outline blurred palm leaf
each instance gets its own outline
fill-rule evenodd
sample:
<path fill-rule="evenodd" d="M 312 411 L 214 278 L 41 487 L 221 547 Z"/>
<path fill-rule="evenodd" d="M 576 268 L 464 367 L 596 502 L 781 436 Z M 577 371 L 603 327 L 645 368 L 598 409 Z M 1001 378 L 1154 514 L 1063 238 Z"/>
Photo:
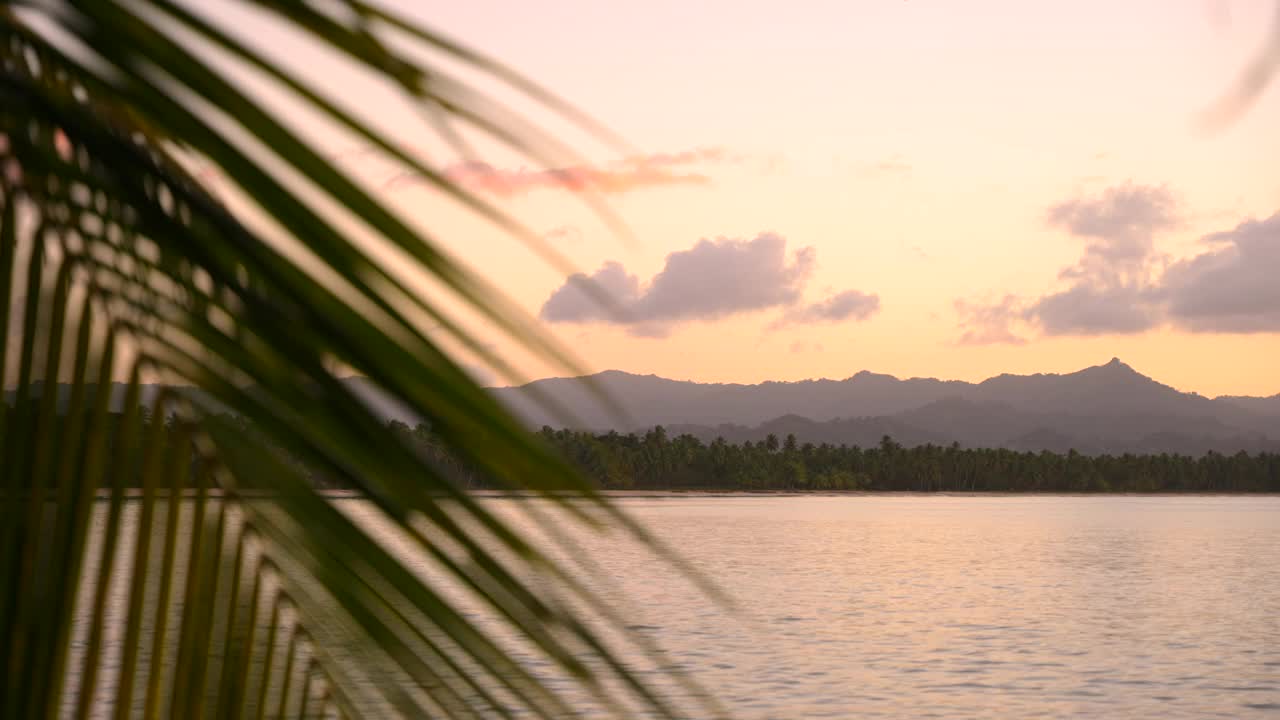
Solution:
<path fill-rule="evenodd" d="M 383 157 L 418 173 L 435 190 L 556 258 L 519 224 L 403 150 L 365 115 L 340 108 L 296 75 L 186 5 L 168 1 L 0 2 L 0 370 L 10 391 L 0 409 L 0 717 L 276 717 L 335 711 L 344 716 L 561 717 L 585 697 L 620 715 L 678 713 L 621 658 L 657 656 L 591 588 L 527 537 L 530 527 L 563 537 L 543 504 L 525 502 L 514 519 L 471 497 L 452 476 L 388 431 L 360 397 L 335 377 L 334 367 L 351 368 L 424 418 L 458 458 L 502 486 L 543 492 L 554 512 L 586 522 L 602 517 L 656 547 L 653 540 L 510 418 L 441 348 L 442 340 L 471 351 L 508 379 L 519 377 L 451 314 L 405 282 L 369 244 L 352 238 L 334 212 L 398 252 L 405 266 L 542 358 L 572 369 L 571 360 L 495 290 L 412 228 L 245 91 L 246 78 L 265 83 Z M 223 2 L 305 35 L 312 45 L 391 84 L 420 107 L 439 136 L 464 151 L 463 134 L 477 134 L 548 167 L 576 160 L 554 137 L 444 69 L 457 66 L 609 142 L 590 121 L 518 75 L 424 27 L 357 0 L 319 2 Z M 434 572 L 425 577 L 389 551 L 380 537 L 316 492 L 308 471 L 358 489 Z M 286 238 L 269 236 L 209 193 L 187 170 L 194 163 L 211 165 Z M 445 59 L 438 67 L 394 50 L 390 39 Z M 144 399 L 143 375 L 164 379 L 169 388 Z M 535 592 L 535 577 L 550 577 L 557 593 Z M 114 396 L 111 380 L 130 377 L 124 399 Z M 550 491 L 568 487 L 579 495 L 572 502 Z"/>
<path fill-rule="evenodd" d="M 1256 103 L 1263 92 L 1273 81 L 1280 64 L 1280 2 L 1274 2 L 1273 15 L 1263 47 L 1242 70 L 1236 80 L 1225 95 L 1208 108 L 1200 117 L 1199 124 L 1204 129 L 1212 131 L 1219 130 L 1236 122 L 1250 107 Z"/>

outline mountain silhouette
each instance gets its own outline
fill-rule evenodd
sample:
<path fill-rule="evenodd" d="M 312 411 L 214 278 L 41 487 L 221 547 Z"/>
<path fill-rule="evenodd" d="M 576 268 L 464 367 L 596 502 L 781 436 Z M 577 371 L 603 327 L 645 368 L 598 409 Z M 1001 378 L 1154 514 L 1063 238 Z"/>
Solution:
<path fill-rule="evenodd" d="M 1280 446 L 1280 395 L 1270 398 L 1226 397 L 1211 399 L 1164 385 L 1115 358 L 1107 363 L 1067 374 L 999 375 L 978 383 L 921 378 L 899 379 L 893 376 L 863 371 L 844 379 L 761 383 L 756 385 L 700 383 L 609 370 L 586 378 L 551 378 L 515 388 L 495 388 L 491 392 L 532 426 L 574 427 L 579 429 L 633 431 L 664 424 L 671 433 L 686 432 L 705 439 L 758 440 L 770 434 L 795 434 L 800 441 L 869 445 L 887 433 L 904 445 L 959 442 L 962 446 L 1086 452 L 1170 452 L 1187 453 L 1277 450 Z M 535 400 L 535 395 L 550 398 L 572 415 L 572 419 L 550 413 Z M 614 399 L 628 414 L 620 418 L 600 401 L 600 392 Z"/>
<path fill-rule="evenodd" d="M 601 431 L 641 431 L 663 424 L 670 434 L 688 433 L 709 442 L 720 436 L 735 443 L 793 434 L 802 442 L 871 446 L 887 435 L 904 446 L 959 443 L 963 447 L 1000 447 L 1029 451 L 1100 453 L 1175 453 L 1188 454 L 1280 451 L 1280 395 L 1265 397 L 1224 396 L 1212 399 L 1166 386 L 1114 358 L 1107 363 L 1064 374 L 1000 375 L 977 383 L 921 378 L 902 379 L 863 370 L 847 378 L 749 384 L 698 383 L 610 370 L 583 378 L 549 378 L 518 387 L 490 388 L 492 395 L 535 429 L 544 425 Z M 381 417 L 415 424 L 421 420 L 362 377 L 348 377 L 341 381 Z M 125 385 L 113 384 L 110 409 L 118 412 L 124 403 Z M 142 386 L 142 402 L 149 403 L 162 386 Z M 66 407 L 70 386 L 59 384 L 58 407 Z M 613 408 L 626 409 L 622 417 Z"/>

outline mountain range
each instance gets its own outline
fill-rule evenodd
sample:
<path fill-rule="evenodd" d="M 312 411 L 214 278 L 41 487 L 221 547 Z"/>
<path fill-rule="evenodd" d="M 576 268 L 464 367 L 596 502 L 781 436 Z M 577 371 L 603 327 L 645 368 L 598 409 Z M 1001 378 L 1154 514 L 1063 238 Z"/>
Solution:
<path fill-rule="evenodd" d="M 1067 374 L 999 375 L 978 383 L 921 378 L 904 379 L 863 371 L 845 379 L 749 384 L 698 383 L 610 370 L 583 378 L 549 378 L 518 387 L 489 388 L 490 392 L 534 429 L 545 425 L 599 431 L 642 432 L 662 424 L 669 435 L 688 433 L 709 442 L 720 436 L 733 443 L 794 434 L 800 442 L 873 446 L 887 435 L 904 446 L 931 444 L 1087 453 L 1130 453 L 1280 452 L 1280 394 L 1271 397 L 1207 396 L 1182 392 L 1147 377 L 1116 358 L 1107 363 Z M 365 378 L 351 377 L 342 381 L 384 418 L 417 423 L 407 409 L 374 389 Z M 124 385 L 113 385 L 111 407 L 118 411 L 124 402 Z M 147 404 L 161 386 L 143 386 L 142 401 Z M 623 417 L 601 400 L 602 393 L 627 412 Z M 59 405 L 65 405 L 70 388 L 59 385 Z M 554 414 L 543 401 L 549 399 L 564 412 Z"/>
<path fill-rule="evenodd" d="M 705 384 L 609 370 L 583 378 L 551 378 L 519 387 L 491 389 L 495 396 L 532 426 L 574 427 L 579 429 L 633 431 L 663 425 L 669 434 L 689 433 L 708 441 L 717 437 L 739 442 L 793 434 L 802 442 L 875 445 L 887 434 L 905 446 L 928 443 L 1063 452 L 1073 449 L 1085 453 L 1162 452 L 1200 454 L 1211 450 L 1224 453 L 1280 450 L 1280 395 L 1265 398 L 1224 396 L 1213 399 L 1176 390 L 1138 372 L 1117 358 L 1107 363 L 1067 374 L 999 375 L 978 383 L 921 378 L 904 379 L 863 371 L 845 379 L 746 384 Z M 625 419 L 610 411 L 591 387 L 600 389 L 628 412 Z M 550 398 L 573 417 L 568 422 L 537 401 L 536 397 Z"/>

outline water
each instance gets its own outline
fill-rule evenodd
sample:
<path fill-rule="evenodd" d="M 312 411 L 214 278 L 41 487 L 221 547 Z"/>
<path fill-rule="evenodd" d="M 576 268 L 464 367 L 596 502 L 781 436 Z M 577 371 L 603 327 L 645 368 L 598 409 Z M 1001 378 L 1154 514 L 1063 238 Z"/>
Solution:
<path fill-rule="evenodd" d="M 618 501 L 736 599 L 736 611 L 716 606 L 672 569 L 641 548 L 612 536 L 584 536 L 579 541 L 603 568 L 602 591 L 631 614 L 637 631 L 657 639 L 679 663 L 741 718 L 1117 717 L 1206 718 L 1280 717 L 1280 497 L 976 496 L 863 495 L 859 496 L 802 496 L 627 498 Z M 371 510 L 362 500 L 341 500 L 342 509 L 370 523 Z M 493 499 L 493 506 L 510 512 L 529 500 Z M 134 509 L 126 509 L 126 528 L 136 521 Z"/>
<path fill-rule="evenodd" d="M 805 497 L 634 499 L 624 505 L 739 599 L 739 617 L 707 610 L 707 602 L 642 555 L 593 547 L 662 643 L 741 716 L 751 718 L 1103 717 L 1228 718 L 1280 716 L 1280 497 L 1046 497 L 845 496 Z"/>

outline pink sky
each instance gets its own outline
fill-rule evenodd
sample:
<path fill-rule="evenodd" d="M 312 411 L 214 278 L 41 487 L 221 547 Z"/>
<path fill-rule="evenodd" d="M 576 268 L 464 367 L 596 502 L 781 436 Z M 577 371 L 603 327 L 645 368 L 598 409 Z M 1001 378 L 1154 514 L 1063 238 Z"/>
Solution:
<path fill-rule="evenodd" d="M 586 0 L 399 2 L 400 9 L 495 56 L 556 91 L 626 139 L 634 153 L 589 145 L 584 162 L 552 172 L 482 146 L 480 158 L 441 157 L 418 117 L 376 86 L 307 58 L 344 102 L 378 109 L 380 126 L 523 220 L 579 268 L 618 296 L 619 317 L 580 308 L 568 289 L 543 314 L 547 326 L 593 370 L 612 368 L 703 381 L 752 382 L 852 375 L 859 370 L 973 380 L 1004 372 L 1063 372 L 1121 357 L 1137 369 L 1178 388 L 1210 395 L 1280 393 L 1280 298 L 1257 268 L 1280 270 L 1280 221 L 1263 223 L 1280 209 L 1280 88 L 1271 88 L 1237 123 L 1211 134 L 1197 124 L 1266 41 L 1273 9 L 1269 2 L 1178 0 L 1049 3 L 1002 0 L 730 1 L 605 3 Z M 537 316 L 565 280 L 519 243 L 444 204 L 429 190 L 393 170 L 363 164 L 357 151 L 345 163 L 403 211 Z M 580 200 L 584 183 L 597 188 L 635 237 L 626 243 Z M 316 131 L 340 156 L 359 147 Z M 300 61 L 286 37 L 273 50 Z M 553 370 L 528 364 L 535 377 Z"/>

